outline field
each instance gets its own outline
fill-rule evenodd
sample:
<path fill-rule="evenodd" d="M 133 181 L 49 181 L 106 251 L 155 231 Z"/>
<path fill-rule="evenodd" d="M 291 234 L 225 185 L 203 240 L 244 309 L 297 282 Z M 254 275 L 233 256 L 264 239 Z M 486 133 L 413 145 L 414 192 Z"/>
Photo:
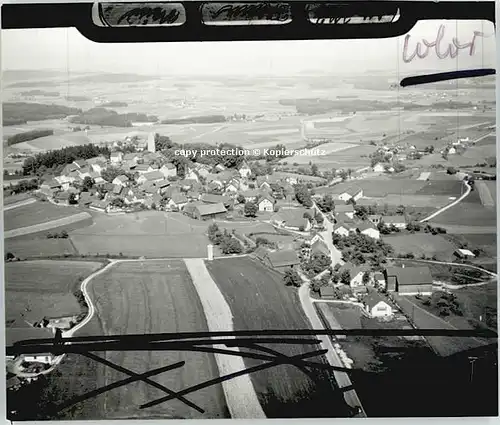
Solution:
<path fill-rule="evenodd" d="M 225 297 L 234 315 L 234 330 L 268 330 L 291 329 L 308 329 L 310 326 L 303 312 L 295 289 L 284 286 L 282 275 L 267 268 L 257 261 L 249 258 L 236 258 L 232 259 L 223 259 L 207 262 L 207 268 Z M 299 370 L 287 365 L 252 374 L 251 378 L 264 410 L 268 418 L 285 417 L 322 417 L 326 415 L 338 416 L 339 407 L 329 382 L 325 382 L 319 373 L 315 373 L 317 381 L 313 381 Z M 272 348 L 288 355 L 300 354 L 309 348 L 292 345 L 282 346 L 275 344 Z M 245 364 L 249 367 L 259 363 L 245 359 Z M 326 396 L 330 401 L 327 405 L 323 401 Z"/>
<path fill-rule="evenodd" d="M 480 196 L 478 190 L 473 190 L 466 198 L 457 205 L 443 212 L 431 220 L 432 223 L 446 227 L 445 225 L 460 225 L 467 226 L 472 228 L 476 226 L 496 226 L 496 210 L 491 208 L 486 208 L 482 205 Z M 464 233 L 473 233 L 472 231 L 470 232 L 461 232 Z"/>
<path fill-rule="evenodd" d="M 75 255 L 77 252 L 69 239 L 26 238 L 9 238 L 4 241 L 5 252 L 11 252 L 17 257 L 23 259 L 27 259 L 39 257 L 44 257 L 68 255 Z"/>
<path fill-rule="evenodd" d="M 202 332 L 207 330 L 204 311 L 183 261 L 157 261 L 120 263 L 97 277 L 89 286 L 103 331 L 104 335 L 129 334 L 144 334 L 166 332 Z M 206 411 L 202 414 L 177 400 L 162 404 L 143 411 L 137 409 L 139 405 L 160 397 L 165 394 L 142 382 L 136 382 L 101 395 L 106 408 L 106 418 L 149 418 L 153 417 L 172 418 L 227 418 L 224 396 L 220 384 L 190 394 L 186 397 Z M 175 391 L 179 391 L 218 376 L 218 370 L 212 355 L 200 353 L 180 352 L 160 352 L 129 351 L 107 353 L 107 359 L 136 373 L 140 373 L 180 361 L 186 361 L 186 365 L 182 368 L 153 377 L 153 380 Z M 105 385 L 123 379 L 123 375 L 111 369 L 100 366 L 100 384 Z"/>
<path fill-rule="evenodd" d="M 483 206 L 492 208 L 496 206 L 496 181 L 477 181 L 475 184 L 475 188 L 478 192 Z"/>
<path fill-rule="evenodd" d="M 54 205 L 48 202 L 37 202 L 32 204 L 18 207 L 4 212 L 4 230 L 7 231 L 39 224 L 50 221 L 71 216 L 81 211 L 74 208 Z"/>
<path fill-rule="evenodd" d="M 416 233 L 414 234 L 397 235 L 384 236 L 383 238 L 384 242 L 389 243 L 394 249 L 396 254 L 400 254 L 413 253 L 417 259 L 422 255 L 425 255 L 429 257 L 436 255 L 439 260 L 446 261 L 450 261 L 453 257 L 453 253 L 456 249 L 455 245 L 450 242 L 444 237 L 440 235 L 433 235 L 429 233 Z"/>
<path fill-rule="evenodd" d="M 101 213 L 94 213 L 94 223 L 88 227 L 70 232 L 70 237 L 79 254 L 112 254 L 116 255 L 120 253 L 131 256 L 162 257 L 206 257 L 206 247 L 209 242 L 205 234 L 209 223 L 192 220 L 179 214 L 170 215 L 155 211 L 144 211 L 139 213 L 113 216 L 109 216 Z"/>
<path fill-rule="evenodd" d="M 457 328 L 445 320 L 429 312 L 420 306 L 417 302 L 410 297 L 392 294 L 398 305 L 408 317 L 411 317 L 417 328 L 428 329 L 441 329 L 445 332 L 448 330 L 456 330 Z M 434 350 L 440 355 L 444 357 L 449 356 L 467 350 L 483 346 L 484 342 L 472 337 L 463 338 L 459 337 L 435 336 L 431 336 L 426 338 Z M 471 329 L 469 325 L 466 329 Z"/>
<path fill-rule="evenodd" d="M 73 293 L 79 286 L 80 281 L 102 266 L 100 263 L 94 262 L 70 261 L 25 261 L 5 264 L 6 317 L 7 325 L 13 320 L 19 321 L 22 315 L 30 319 L 41 320 L 44 316 L 51 317 L 61 317 L 79 314 L 81 310 Z"/>
<path fill-rule="evenodd" d="M 22 193 L 8 196 L 4 196 L 3 202 L 5 206 L 17 203 L 18 202 L 25 201 L 31 198 L 31 194 L 29 193 Z"/>

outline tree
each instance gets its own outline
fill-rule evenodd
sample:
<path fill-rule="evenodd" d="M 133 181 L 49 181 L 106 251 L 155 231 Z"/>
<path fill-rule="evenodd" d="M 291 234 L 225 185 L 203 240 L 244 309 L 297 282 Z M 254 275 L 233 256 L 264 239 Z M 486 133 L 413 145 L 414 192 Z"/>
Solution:
<path fill-rule="evenodd" d="M 283 279 L 286 286 L 289 286 L 300 287 L 302 283 L 302 280 L 299 275 L 296 271 L 290 268 L 289 268 L 285 270 L 285 273 Z"/>
<path fill-rule="evenodd" d="M 317 224 L 321 226 L 324 222 L 324 218 L 322 214 L 318 213 L 316 213 L 315 218 L 315 219 L 317 223 Z"/>
<path fill-rule="evenodd" d="M 168 136 L 160 136 L 157 132 L 154 137 L 155 145 L 155 149 L 157 152 L 169 149 L 173 147 L 173 144 L 171 140 Z"/>
<path fill-rule="evenodd" d="M 76 199 L 76 194 L 74 193 L 72 193 L 69 195 L 68 202 L 70 205 L 74 205 L 78 203 L 78 201 Z"/>
<path fill-rule="evenodd" d="M 370 273 L 367 271 L 366 270 L 363 274 L 362 278 L 362 282 L 365 286 L 366 285 L 369 283 L 370 279 Z"/>
<path fill-rule="evenodd" d="M 294 190 L 295 188 L 295 196 L 298 202 L 304 206 L 309 208 L 313 206 L 311 195 L 307 187 L 301 184 L 296 184 Z"/>
<path fill-rule="evenodd" d="M 319 174 L 318 166 L 316 164 L 312 164 L 311 169 L 311 174 L 314 176 L 318 176 Z"/>
<path fill-rule="evenodd" d="M 451 167 L 447 167 L 447 174 L 453 175 L 457 173 L 457 170 L 453 167 L 449 166 Z"/>
<path fill-rule="evenodd" d="M 5 261 L 10 261 L 14 259 L 15 259 L 15 255 L 11 252 L 7 252 L 5 255 Z"/>
<path fill-rule="evenodd" d="M 95 183 L 93 179 L 91 177 L 87 176 L 86 176 L 83 181 L 82 185 L 82 189 L 84 192 L 88 192 L 93 187 Z"/>
<path fill-rule="evenodd" d="M 340 282 L 344 284 L 349 285 L 351 281 L 351 274 L 349 270 L 345 270 L 340 273 Z"/>
<path fill-rule="evenodd" d="M 220 245 L 221 249 L 224 254 L 237 254 L 242 253 L 243 249 L 241 245 L 236 239 L 229 235 L 229 236 L 225 235 Z"/>
<path fill-rule="evenodd" d="M 237 202 L 241 204 L 245 203 L 246 199 L 245 198 L 242 194 L 238 194 L 237 198 Z"/>
<path fill-rule="evenodd" d="M 101 172 L 101 177 L 108 182 L 112 182 L 115 178 L 121 175 L 125 174 L 124 170 L 120 168 L 116 167 L 112 166 L 114 167 L 109 167 Z"/>
<path fill-rule="evenodd" d="M 348 174 L 345 170 L 341 170 L 339 173 L 339 175 L 342 180 L 343 181 L 347 180 L 348 176 Z"/>
<path fill-rule="evenodd" d="M 120 198 L 116 198 L 112 200 L 110 204 L 112 207 L 119 208 L 124 208 L 126 205 L 124 199 Z"/>
<path fill-rule="evenodd" d="M 258 207 L 255 203 L 251 202 L 246 202 L 244 208 L 244 213 L 246 217 L 256 217 L 258 209 Z"/>

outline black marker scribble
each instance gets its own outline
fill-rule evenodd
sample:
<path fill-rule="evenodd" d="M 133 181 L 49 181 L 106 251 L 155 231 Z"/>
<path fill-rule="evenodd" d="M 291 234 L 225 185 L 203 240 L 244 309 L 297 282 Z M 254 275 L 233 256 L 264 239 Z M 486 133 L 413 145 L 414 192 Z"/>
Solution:
<path fill-rule="evenodd" d="M 168 10 L 162 7 L 149 7 L 146 6 L 142 7 L 138 7 L 128 11 L 122 15 L 120 17 L 117 21 L 118 26 L 124 21 L 130 25 L 145 25 L 154 23 L 163 24 L 173 24 L 177 22 L 180 16 L 180 12 L 176 9 Z"/>
<path fill-rule="evenodd" d="M 421 42 L 417 42 L 414 52 L 410 55 L 408 55 L 410 35 L 408 34 L 405 36 L 403 50 L 403 60 L 405 63 L 409 63 L 416 57 L 423 59 L 429 55 L 431 47 L 432 49 L 433 47 L 437 57 L 442 60 L 448 58 L 456 58 L 460 50 L 468 49 L 469 56 L 473 56 L 475 52 L 476 42 L 478 37 L 485 37 L 485 33 L 478 31 L 474 31 L 473 36 L 471 41 L 463 44 L 461 44 L 455 36 L 443 52 L 442 42 L 445 34 L 445 25 L 440 25 L 435 40 L 431 42 L 423 38 Z"/>
<path fill-rule="evenodd" d="M 272 4 L 260 3 L 258 4 L 233 5 L 228 4 L 221 7 L 210 12 L 211 18 L 215 20 L 224 15 L 227 20 L 271 20 L 283 22 L 290 19 L 289 8 L 287 4 Z"/>

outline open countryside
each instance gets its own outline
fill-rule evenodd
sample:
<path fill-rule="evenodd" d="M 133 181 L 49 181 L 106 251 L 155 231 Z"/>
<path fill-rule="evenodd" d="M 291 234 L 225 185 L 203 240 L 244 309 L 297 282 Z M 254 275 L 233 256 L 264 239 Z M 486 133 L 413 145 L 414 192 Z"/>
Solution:
<path fill-rule="evenodd" d="M 323 69 L 290 76 L 242 77 L 231 75 L 184 76 L 111 73 L 7 72 L 3 95 L 4 202 L 8 416 L 10 420 L 184 419 L 453 416 L 488 416 L 497 413 L 497 323 L 495 99 L 494 79 L 485 77 L 396 89 L 392 70 L 333 77 Z M 8 353 L 19 341 L 54 338 L 65 349 L 86 344 L 82 336 L 112 348 L 85 354 Z M 409 331 L 433 328 L 444 335 L 396 336 L 389 331 Z M 247 332 L 245 337 L 219 343 L 215 331 Z M 337 330 L 387 331 L 387 335 L 334 335 Z M 289 337 L 287 332 L 331 330 L 333 335 Z M 276 341 L 254 342 L 252 332 L 277 332 Z M 184 333 L 208 333 L 193 346 L 196 336 L 180 337 Z M 468 331 L 472 335 L 448 337 L 447 331 Z M 315 154 L 286 153 L 294 149 Z"/>

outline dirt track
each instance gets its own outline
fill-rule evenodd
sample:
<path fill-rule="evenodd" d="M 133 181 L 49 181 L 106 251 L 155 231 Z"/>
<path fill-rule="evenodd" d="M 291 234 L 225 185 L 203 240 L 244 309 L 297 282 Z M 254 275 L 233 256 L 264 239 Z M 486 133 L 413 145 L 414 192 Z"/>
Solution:
<path fill-rule="evenodd" d="M 186 259 L 185 262 L 201 301 L 207 322 L 210 331 L 224 331 L 233 330 L 232 313 L 222 294 L 206 268 L 204 260 L 200 259 Z M 262 419 L 266 417 L 259 402 L 249 375 L 245 375 L 223 382 L 224 392 L 232 419 Z M 242 357 L 215 354 L 220 376 L 222 376 L 242 370 L 246 368 Z"/>

